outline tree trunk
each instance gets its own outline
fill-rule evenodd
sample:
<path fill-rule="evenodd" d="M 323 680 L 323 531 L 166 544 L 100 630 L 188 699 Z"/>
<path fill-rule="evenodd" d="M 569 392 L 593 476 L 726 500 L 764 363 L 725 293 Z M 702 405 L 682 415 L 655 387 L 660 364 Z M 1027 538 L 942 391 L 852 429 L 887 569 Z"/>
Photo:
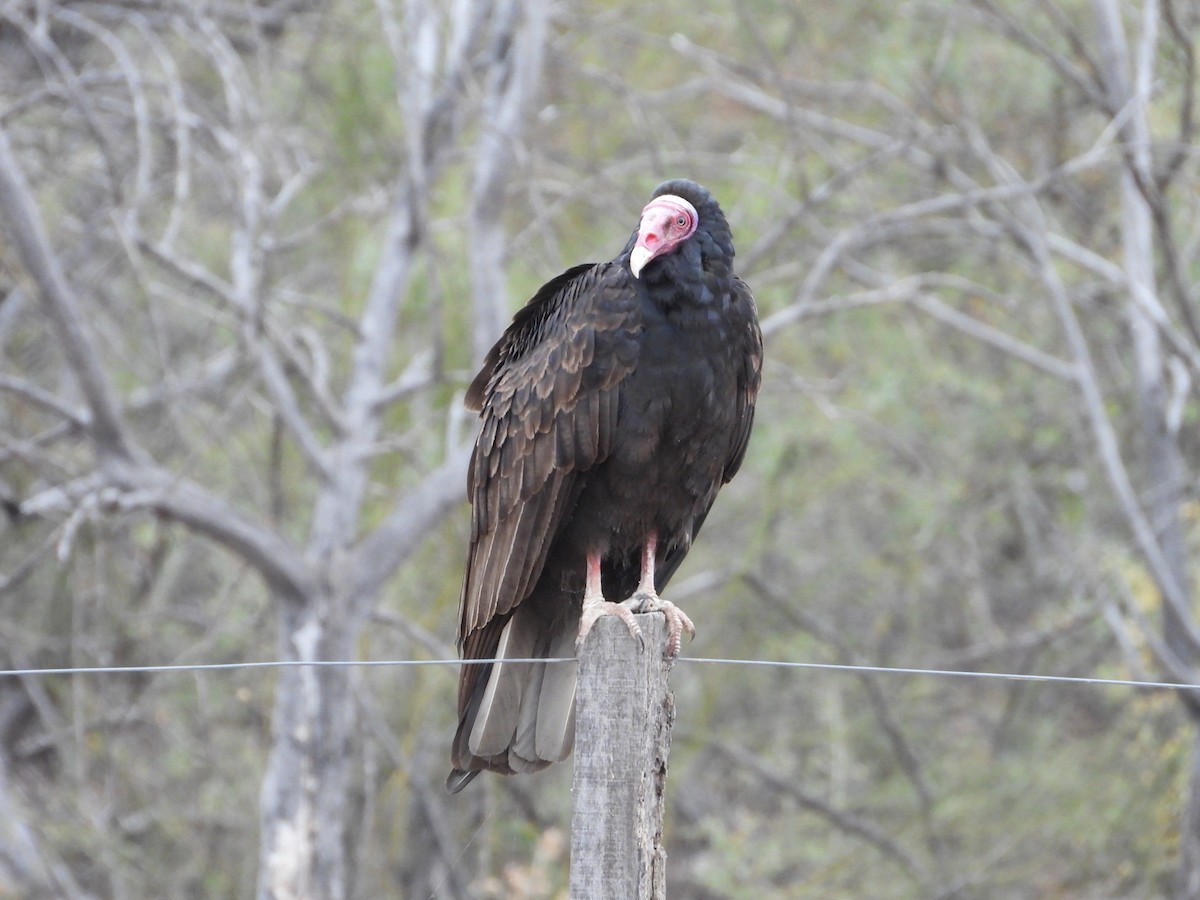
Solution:
<path fill-rule="evenodd" d="M 370 533 L 359 534 L 370 475 L 371 450 L 385 428 L 379 401 L 386 391 L 400 309 L 424 239 L 425 203 L 434 175 L 455 148 L 459 105 L 469 93 L 460 88 L 480 73 L 486 74 L 482 116 L 497 130 L 485 129 L 480 140 L 477 183 L 470 218 L 472 234 L 487 234 L 493 254 L 472 266 L 478 310 L 491 308 L 489 341 L 500 332 L 504 266 L 502 218 L 505 180 L 528 102 L 538 80 L 547 3 L 485 0 L 456 5 L 450 18 L 451 37 L 443 59 L 431 37 L 438 31 L 441 14 L 435 5 L 415 0 L 407 6 L 404 32 L 385 7 L 384 25 L 394 30 L 396 62 L 412 71 L 406 101 L 413 143 L 408 170 L 398 189 L 380 260 L 367 295 L 342 405 L 342 435 L 319 455 L 326 478 L 317 496 L 306 553 L 326 582 L 305 594 L 279 595 L 282 658 L 303 662 L 351 659 L 361 631 L 387 578 L 461 496 L 467 453 L 455 452 Z M 352 689 L 354 670 L 343 666 L 300 666 L 281 669 L 275 708 L 273 746 L 261 794 L 262 833 L 258 895 L 261 900 L 340 900 L 352 896 L 362 793 L 354 783 L 361 743 L 355 736 L 357 717 Z"/>
<path fill-rule="evenodd" d="M 358 742 L 352 739 L 357 718 L 350 685 L 355 670 L 348 666 L 297 666 L 281 668 L 274 717 L 275 741 L 263 783 L 260 807 L 263 815 L 258 893 L 259 900 L 300 900 L 304 898 L 339 900 L 353 895 L 351 855 L 346 851 L 354 845 L 352 833 L 356 826 L 354 773 L 362 768 L 356 764 Z M 350 659 L 352 638 L 360 628 L 339 622 L 326 597 L 299 602 L 284 600 L 281 658 L 302 661 Z"/>
<path fill-rule="evenodd" d="M 1181 900 L 1193 900 L 1200 897 L 1200 792 L 1197 788 L 1200 783 L 1200 728 L 1194 732 L 1188 774 L 1188 784 L 1181 824 L 1179 869 L 1177 875 L 1177 897 Z"/>
<path fill-rule="evenodd" d="M 1156 189 L 1151 154 L 1151 136 L 1146 107 L 1151 91 L 1160 12 L 1156 0 L 1148 0 L 1142 10 L 1140 43 L 1132 60 L 1116 0 L 1095 0 L 1101 57 L 1101 73 L 1112 113 L 1126 116 L 1121 131 L 1125 146 L 1121 188 L 1124 267 L 1129 285 L 1128 312 L 1134 357 L 1140 427 L 1144 506 L 1166 570 L 1158 574 L 1164 639 L 1176 667 L 1195 681 L 1200 668 L 1200 650 L 1191 638 L 1197 623 L 1190 616 L 1191 594 L 1181 510 L 1186 470 L 1177 437 L 1168 423 L 1169 395 L 1165 377 L 1166 359 L 1155 313 L 1161 309 L 1156 280 L 1152 194 Z M 1200 900 L 1200 700 L 1191 692 L 1180 691 L 1179 695 L 1195 728 L 1189 777 L 1181 824 L 1178 896 L 1187 900 Z"/>

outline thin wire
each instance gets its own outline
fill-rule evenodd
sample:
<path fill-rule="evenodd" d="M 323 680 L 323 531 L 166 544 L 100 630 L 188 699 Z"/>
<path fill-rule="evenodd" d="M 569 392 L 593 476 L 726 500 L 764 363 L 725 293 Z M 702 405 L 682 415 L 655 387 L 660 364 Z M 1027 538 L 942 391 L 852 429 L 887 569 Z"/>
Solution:
<path fill-rule="evenodd" d="M 680 657 L 679 663 L 870 673 L 890 675 L 924 676 L 1114 686 L 1150 689 L 1186 690 L 1200 689 L 1200 684 L 1062 675 L 938 669 L 753 659 Z M 574 657 L 474 660 L 444 659 L 410 660 L 324 660 L 310 661 L 280 660 L 195 664 L 37 668 L 0 670 L 0 677 L 124 674 L 268 669 L 291 667 L 357 667 L 364 668 L 422 666 L 460 666 L 466 664 L 575 662 Z"/>
<path fill-rule="evenodd" d="M 784 661 L 681 657 L 680 662 L 725 664 L 802 669 L 807 669 L 919 676 L 933 676 L 1054 683 L 1101 685 L 1159 689 L 1184 690 L 1200 688 L 1200 684 L 1077 676 L 920 668 Z"/>

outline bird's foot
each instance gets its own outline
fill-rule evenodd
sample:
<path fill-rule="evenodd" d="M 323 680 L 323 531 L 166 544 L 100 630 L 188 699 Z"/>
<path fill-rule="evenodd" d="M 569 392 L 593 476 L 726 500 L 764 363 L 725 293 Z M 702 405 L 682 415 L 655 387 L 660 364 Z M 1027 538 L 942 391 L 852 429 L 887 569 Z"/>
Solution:
<path fill-rule="evenodd" d="M 690 639 L 695 637 L 696 630 L 692 621 L 682 610 L 670 601 L 662 599 L 655 591 L 640 590 L 619 605 L 626 608 L 633 613 L 642 613 L 661 612 L 665 615 L 668 632 L 668 639 L 665 653 L 668 659 L 676 659 L 681 650 L 683 632 L 686 631 Z"/>
<path fill-rule="evenodd" d="M 635 620 L 633 612 L 627 604 L 609 602 L 601 598 L 585 598 L 583 606 L 576 646 L 577 651 L 581 648 L 587 636 L 597 620 L 606 615 L 616 615 L 627 627 L 631 636 L 638 641 L 640 650 L 644 651 L 645 641 L 640 627 Z"/>

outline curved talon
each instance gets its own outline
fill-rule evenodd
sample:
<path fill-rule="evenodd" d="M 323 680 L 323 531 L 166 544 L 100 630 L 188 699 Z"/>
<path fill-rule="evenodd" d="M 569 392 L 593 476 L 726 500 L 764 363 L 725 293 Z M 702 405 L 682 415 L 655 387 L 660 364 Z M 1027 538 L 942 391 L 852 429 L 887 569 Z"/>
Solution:
<path fill-rule="evenodd" d="M 695 626 L 687 615 L 675 605 L 667 601 L 662 601 L 662 611 L 666 617 L 668 630 L 668 638 L 666 655 L 670 659 L 676 659 L 681 651 L 682 639 L 682 632 L 687 631 L 690 640 L 695 638 Z"/>
<path fill-rule="evenodd" d="M 670 659 L 676 659 L 681 651 L 683 631 L 687 632 L 690 639 L 694 639 L 696 631 L 692 621 L 683 610 L 670 601 L 662 599 L 657 593 L 643 590 L 639 590 L 620 605 L 634 612 L 641 613 L 662 612 L 665 616 L 668 634 L 665 655 Z"/>
<path fill-rule="evenodd" d="M 581 648 L 587 636 L 597 620 L 605 615 L 614 615 L 621 619 L 627 627 L 631 636 L 638 640 L 640 652 L 645 650 L 645 639 L 640 627 L 635 620 L 633 611 L 627 606 L 605 600 L 591 601 L 584 602 L 576 644 L 577 651 Z"/>
<path fill-rule="evenodd" d="M 668 601 L 664 601 L 664 607 L 663 611 L 667 619 L 669 641 L 668 654 L 671 659 L 677 658 L 681 650 L 682 632 L 687 631 L 690 640 L 695 638 L 696 629 L 690 618 L 680 609 Z"/>

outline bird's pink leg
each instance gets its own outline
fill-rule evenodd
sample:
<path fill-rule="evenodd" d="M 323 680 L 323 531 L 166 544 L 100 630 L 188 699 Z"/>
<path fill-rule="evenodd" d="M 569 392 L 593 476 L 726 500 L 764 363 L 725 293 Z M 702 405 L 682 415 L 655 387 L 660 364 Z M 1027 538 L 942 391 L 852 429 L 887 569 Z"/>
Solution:
<path fill-rule="evenodd" d="M 582 612 L 576 644 L 577 650 L 582 645 L 595 622 L 603 615 L 615 615 L 623 621 L 631 634 L 644 649 L 644 639 L 630 607 L 608 601 L 603 597 L 601 579 L 601 556 L 597 553 L 588 552 L 587 557 L 587 568 Z"/>
<path fill-rule="evenodd" d="M 635 595 L 657 596 L 655 585 L 655 572 L 657 545 L 657 532 L 651 530 L 647 536 L 642 549 L 640 580 Z"/>
<path fill-rule="evenodd" d="M 638 587 L 634 595 L 621 604 L 634 612 L 643 613 L 659 611 L 665 615 L 668 631 L 667 656 L 672 659 L 678 656 L 681 649 L 682 633 L 686 630 L 690 637 L 695 637 L 695 627 L 689 617 L 674 604 L 659 597 L 655 588 L 655 568 L 658 537 L 656 531 L 650 531 L 642 548 L 641 573 Z"/>

